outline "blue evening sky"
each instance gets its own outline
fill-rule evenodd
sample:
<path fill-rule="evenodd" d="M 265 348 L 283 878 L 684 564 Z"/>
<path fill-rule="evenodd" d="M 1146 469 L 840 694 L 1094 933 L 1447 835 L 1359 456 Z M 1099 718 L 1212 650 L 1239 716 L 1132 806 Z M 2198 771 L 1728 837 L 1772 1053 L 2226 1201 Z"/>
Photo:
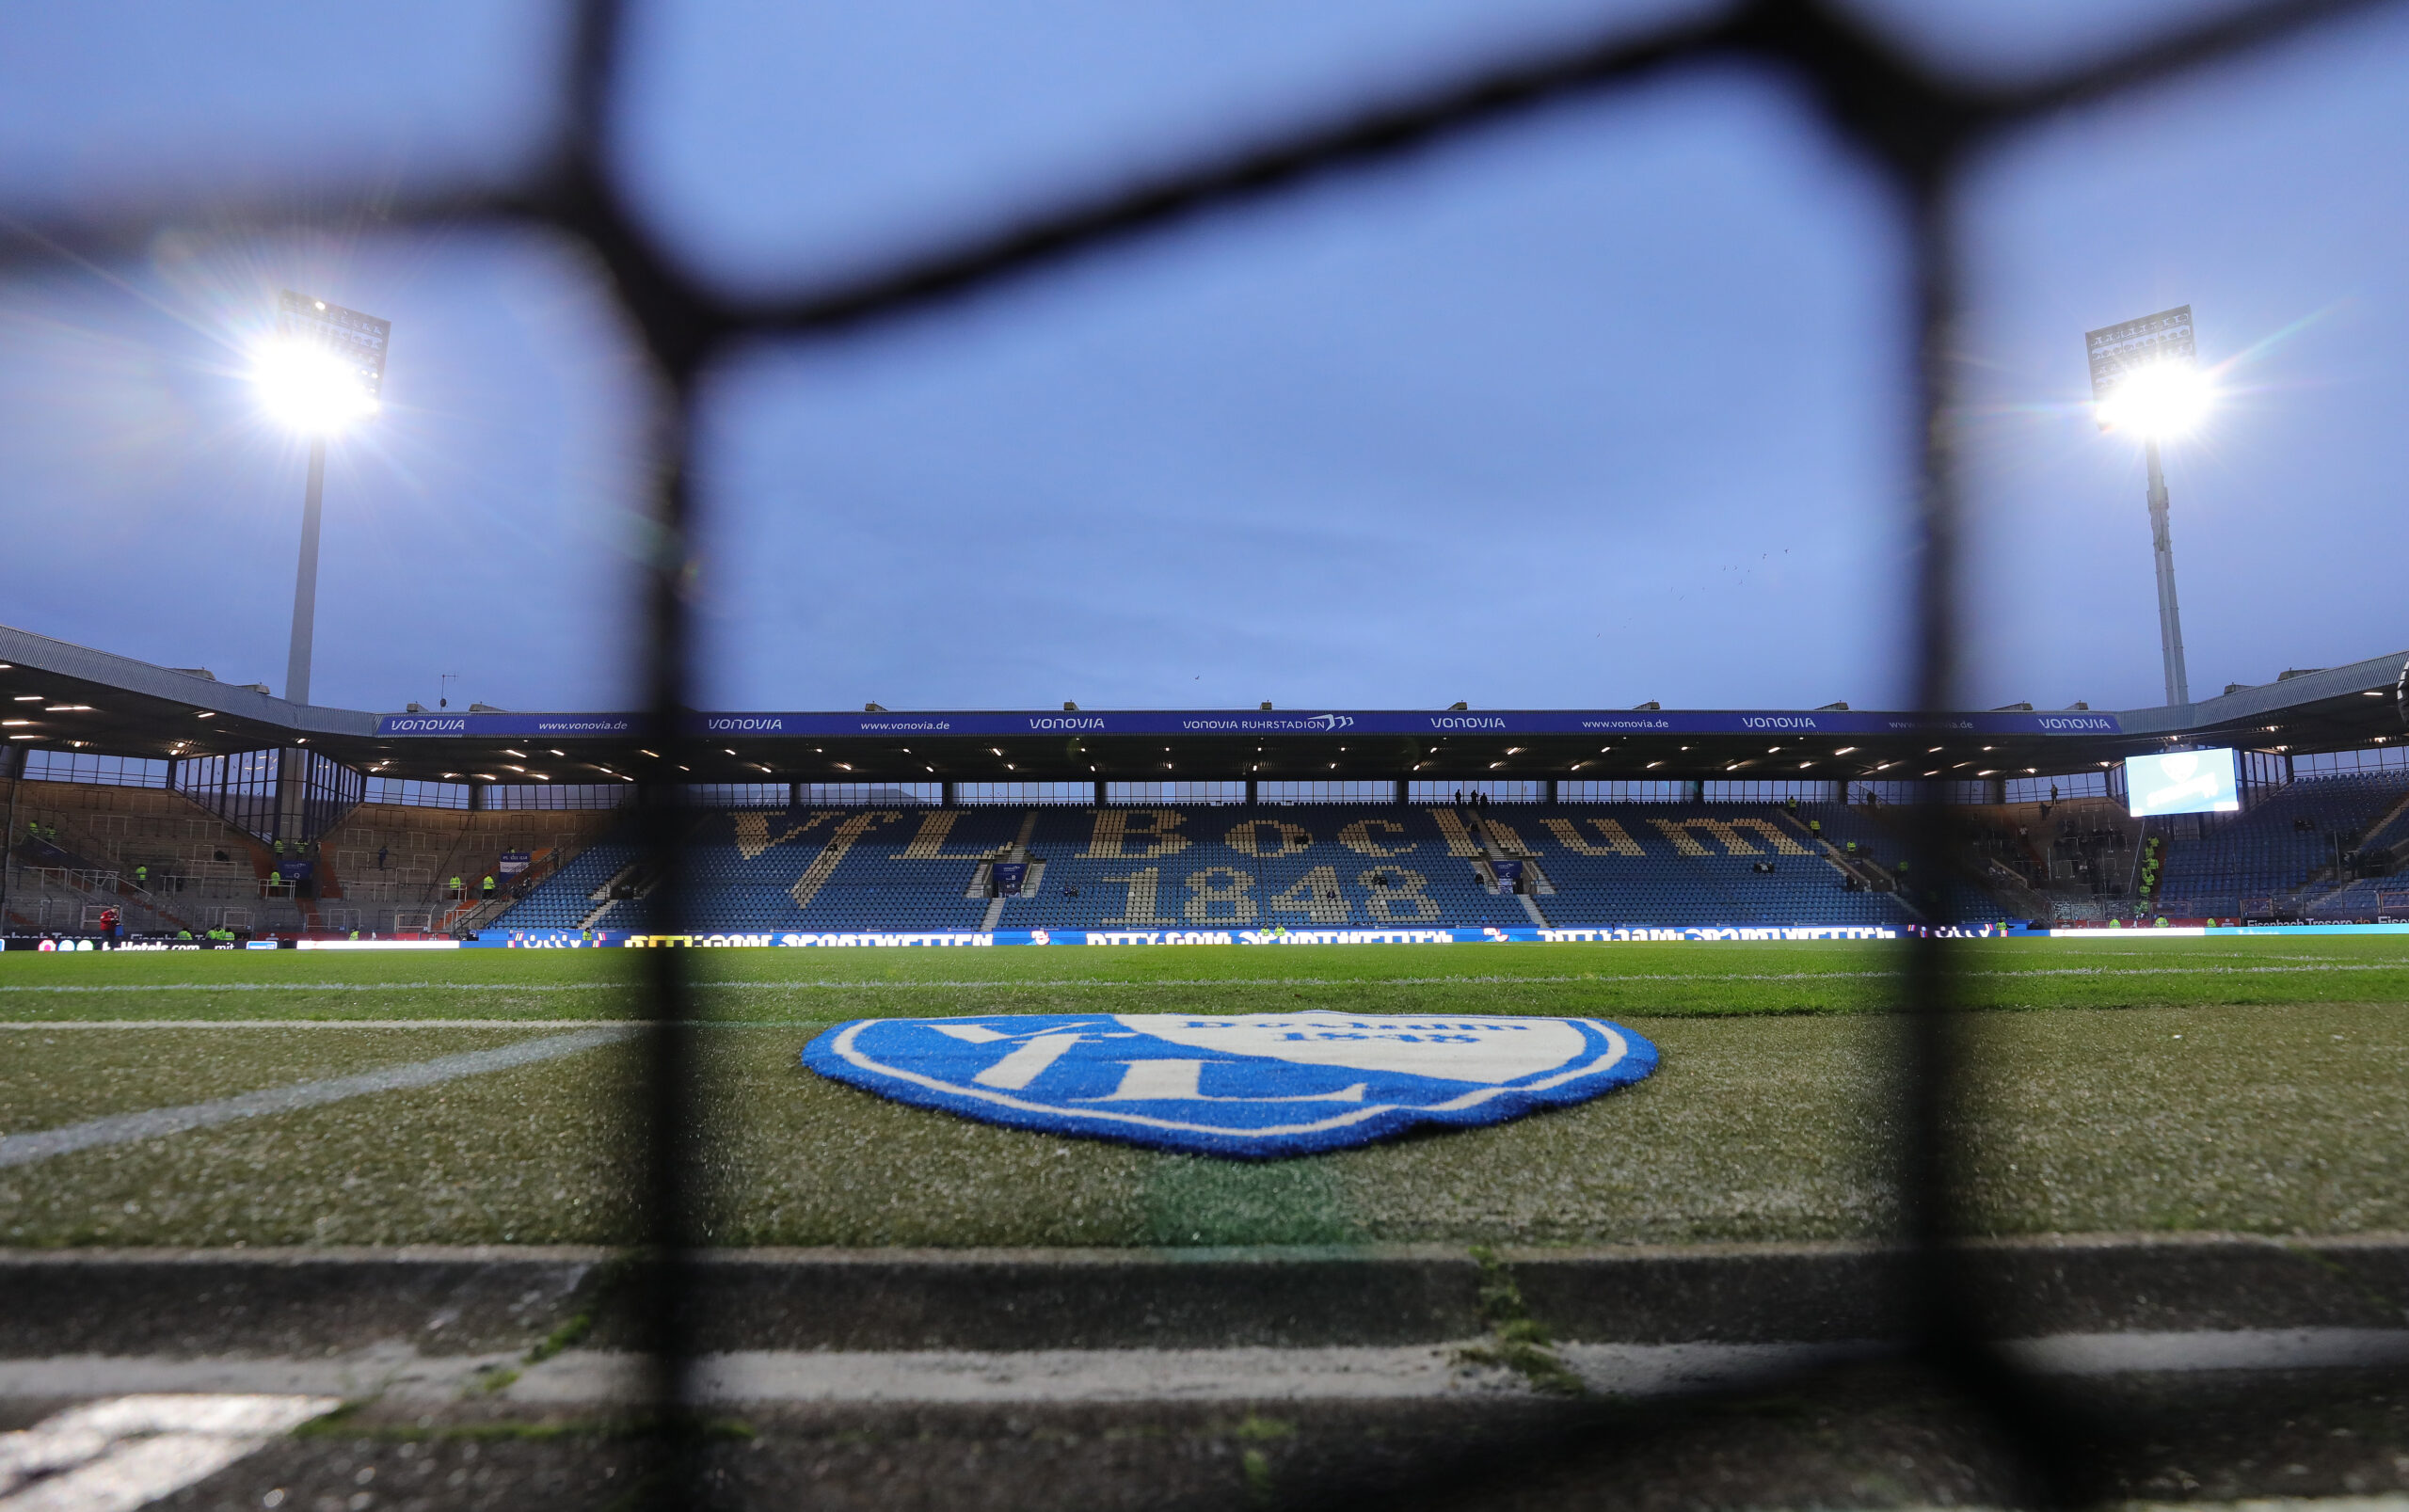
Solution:
<path fill-rule="evenodd" d="M 1187 225 L 844 339 L 735 351 L 706 386 L 698 576 L 707 703 L 717 707 L 1328 706 L 1875 706 L 1903 693 L 1910 424 L 1897 206 L 1779 76 L 1726 67 L 1528 116 L 1412 157 Z M 440 692 L 516 708 L 624 706 L 651 379 L 579 249 L 523 231 L 310 215 L 324 186 L 506 183 L 539 158 L 556 110 L 557 11 L 495 0 L 316 6 L 287 0 L 179 16 L 119 0 L 0 17 L 0 216 L 35 229 L 147 201 L 170 207 L 154 237 L 103 264 L 22 258 L 0 282 L 0 501 L 10 582 L 0 623 L 282 691 L 302 451 L 256 414 L 244 353 L 289 286 L 393 320 L 386 413 L 334 446 L 314 683 L 319 702 L 385 709 Z M 2149 548 L 2137 449 L 2086 415 L 2083 330 L 2187 301 L 2227 395 L 2210 427 L 2168 454 L 2194 693 L 2409 645 L 2386 567 L 2409 544 L 2395 481 L 2409 472 L 2409 321 L 2408 18 L 2345 23 L 2264 56 L 2037 126 L 1982 163 L 1962 202 L 1972 307 L 1959 343 L 1973 538 L 1965 598 L 1969 702 L 2146 706 L 2161 698 Z M 613 155 L 653 231 L 699 276 L 747 290 L 810 285 L 1485 61 L 1712 8 L 1709 0 L 1345 0 L 1311 10 L 1257 0 L 901 1 L 877 7 L 732 3 L 638 6 Z M 1852 0 L 1946 70 L 2029 77 L 2129 41 L 2204 4 Z M 238 227 L 230 199 L 282 228 Z"/>

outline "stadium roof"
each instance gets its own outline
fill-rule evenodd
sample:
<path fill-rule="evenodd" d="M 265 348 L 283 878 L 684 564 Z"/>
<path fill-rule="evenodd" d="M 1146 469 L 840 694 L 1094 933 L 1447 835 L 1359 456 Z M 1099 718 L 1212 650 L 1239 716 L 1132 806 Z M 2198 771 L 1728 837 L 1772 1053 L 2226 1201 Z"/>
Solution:
<path fill-rule="evenodd" d="M 2206 744 L 2309 752 L 2365 746 L 2402 737 L 2405 719 L 2397 693 L 2409 652 L 2303 673 L 2180 708 L 2118 711 L 2004 709 L 1934 715 L 1840 709 L 1060 710 L 692 713 L 681 724 L 674 753 L 640 716 L 622 713 L 377 713 L 287 703 L 256 685 L 233 685 L 0 626 L 0 697 L 14 742 L 127 756 L 188 757 L 301 743 L 379 775 L 421 779 L 595 782 L 639 774 L 674 756 L 684 782 L 1124 781 L 1545 778 L 1599 779 L 1951 777 L 2067 773 L 2170 745 Z"/>

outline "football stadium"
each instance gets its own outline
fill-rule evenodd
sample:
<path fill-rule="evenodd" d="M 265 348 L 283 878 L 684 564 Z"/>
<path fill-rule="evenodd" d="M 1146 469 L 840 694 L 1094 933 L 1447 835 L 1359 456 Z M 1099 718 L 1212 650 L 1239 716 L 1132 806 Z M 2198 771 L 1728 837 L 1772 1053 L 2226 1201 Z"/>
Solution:
<path fill-rule="evenodd" d="M 264 63 L 236 106 L 145 62 L 62 62 L 42 131 L 0 124 L 0 159 L 83 166 L 0 181 L 20 482 L 17 601 L 0 636 L 0 1512 L 142 1508 L 2170 1508 L 2392 1512 L 2409 1506 L 2409 661 L 2394 632 L 2390 308 L 2401 8 L 2271 3 L 2116 31 L 1770 0 L 1609 18 L 1332 17 L 1257 37 L 1244 18 L 788 18 L 677 24 L 597 3 L 490 55 L 541 58 L 548 114 L 482 109 L 426 23 L 228 21 Z M 2232 96 L 2376 165 L 2304 185 L 2301 154 L 2184 145 Z M 2037 306 L 1993 275 L 2018 256 L 2080 269 L 2115 197 L 2148 256 Z M 1730 119 L 1793 151 L 1803 123 L 1848 150 L 1794 199 L 1731 167 Z M 2154 245 L 2175 169 L 2247 185 L 2194 262 Z M 2125 135 L 2143 167 L 2024 228 L 1993 210 Z M 591 325 L 564 365 L 623 386 L 597 421 L 542 387 L 530 309 Z M 295 49 L 353 59 L 380 137 L 314 92 L 279 105 Z M 1583 153 L 1664 158 L 1571 217 L 1555 130 Z M 607 146 L 679 91 L 714 127 L 657 162 Z M 282 533 L 253 550 L 260 479 L 302 494 L 288 644 Z M 1766 201 L 1888 228 L 1825 249 L 1747 218 Z M 104 445 L 58 438 L 77 387 L 141 390 Z M 1866 323 L 1764 321 L 1867 264 Z M 731 231 L 674 181 L 721 157 L 747 203 Z M 72 152 L 72 101 L 122 72 L 166 104 L 108 94 Z M 2201 533 L 2188 652 L 2170 518 Z M 1819 390 L 1848 389 L 1880 420 L 1836 442 Z M 1421 256 L 1468 302 L 1418 326 Z M 1540 163 L 1529 222 L 1476 198 Z M 277 684 L 171 662 L 281 653 Z M 714 117 L 733 79 L 806 105 Z M 517 131 L 533 146 L 463 169 L 440 152 Z M 2083 310 L 2038 360 L 2002 333 Z M 1695 233 L 1641 250 L 1613 239 L 1653 215 Z M 795 205 L 802 250 L 744 250 Z M 2183 278 L 2244 336 L 2195 324 Z M 1733 244 L 1759 287 L 1714 287 Z M 1115 327 L 1125 305 L 1192 323 Z"/>
<path fill-rule="evenodd" d="M 2409 853 L 2409 768 L 2385 748 L 2403 735 L 2409 654 L 2395 653 L 2175 708 L 2110 711 L 1491 710 L 696 713 L 658 736 L 634 713 L 375 713 L 309 706 L 0 627 L 9 697 L 40 709 L 13 739 L 8 920 L 15 947 L 948 947 L 1861 939 L 2140 928 L 2265 933 L 2295 926 L 2409 926 L 2409 883 L 2388 881 Z M 674 901 L 632 803 L 642 790 L 668 792 L 678 814 Z M 1924 804 L 1943 809 L 1950 833 L 1937 867 L 1914 871 L 1915 821 Z"/>

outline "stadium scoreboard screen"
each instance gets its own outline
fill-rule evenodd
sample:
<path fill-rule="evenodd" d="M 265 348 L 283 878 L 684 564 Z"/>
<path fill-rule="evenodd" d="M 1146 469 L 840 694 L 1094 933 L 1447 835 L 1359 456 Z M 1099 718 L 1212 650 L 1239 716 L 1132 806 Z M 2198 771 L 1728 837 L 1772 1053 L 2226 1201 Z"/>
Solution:
<path fill-rule="evenodd" d="M 2235 752 L 2229 749 L 2210 749 L 2128 757 L 2125 763 L 2129 812 L 2136 818 L 2204 812 L 2239 812 L 2240 806 Z"/>

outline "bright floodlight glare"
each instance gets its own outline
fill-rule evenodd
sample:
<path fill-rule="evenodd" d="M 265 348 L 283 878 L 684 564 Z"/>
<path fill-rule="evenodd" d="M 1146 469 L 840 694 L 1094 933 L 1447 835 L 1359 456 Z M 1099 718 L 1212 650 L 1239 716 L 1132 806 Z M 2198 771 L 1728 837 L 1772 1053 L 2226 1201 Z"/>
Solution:
<path fill-rule="evenodd" d="M 253 375 L 264 406 L 280 422 L 305 433 L 327 433 L 376 412 L 379 404 L 357 370 L 339 354 L 319 342 L 284 337 L 263 344 L 257 355 Z"/>
<path fill-rule="evenodd" d="M 2130 431 L 2151 439 L 2179 436 L 2193 429 L 2205 416 L 2213 398 L 2208 377 L 2187 362 L 2162 361 L 2133 371 L 2124 377 L 2098 406 L 2098 419 L 2107 428 Z"/>

